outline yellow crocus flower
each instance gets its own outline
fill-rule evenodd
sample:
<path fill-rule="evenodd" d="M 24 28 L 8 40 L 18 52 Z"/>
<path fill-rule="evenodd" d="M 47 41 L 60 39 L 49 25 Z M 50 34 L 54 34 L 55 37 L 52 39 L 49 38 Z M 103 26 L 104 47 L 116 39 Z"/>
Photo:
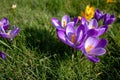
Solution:
<path fill-rule="evenodd" d="M 85 17 L 88 21 L 92 18 L 94 17 L 95 9 L 94 7 L 90 7 L 90 5 L 87 5 L 85 10 L 86 11 L 81 13 L 83 17 Z"/>
<path fill-rule="evenodd" d="M 107 3 L 112 3 L 116 2 L 116 0 L 107 0 Z"/>

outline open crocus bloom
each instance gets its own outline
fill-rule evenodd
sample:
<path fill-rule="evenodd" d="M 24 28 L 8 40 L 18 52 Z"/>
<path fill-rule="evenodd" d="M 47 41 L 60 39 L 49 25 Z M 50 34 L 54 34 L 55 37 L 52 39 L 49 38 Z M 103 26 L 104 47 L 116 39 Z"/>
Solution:
<path fill-rule="evenodd" d="M 1 22 L 0 20 L 0 28 L 4 28 L 2 29 L 7 30 L 9 26 L 9 22 L 7 18 L 3 17 L 5 18 L 2 18 Z"/>
<path fill-rule="evenodd" d="M 0 52 L 0 56 L 3 60 L 4 59 L 6 58 L 6 54 L 4 52 Z"/>
<path fill-rule="evenodd" d="M 56 18 L 52 18 L 52 20 L 51 20 L 53 25 L 56 29 L 63 30 L 65 29 L 68 23 L 69 21 L 70 23 L 70 17 L 68 15 L 64 15 L 66 16 L 63 16 L 61 22 Z"/>
<path fill-rule="evenodd" d="M 95 63 L 100 61 L 98 57 L 97 59 L 97 56 L 101 56 L 101 55 L 105 54 L 106 50 L 103 48 L 106 46 L 107 42 L 105 39 L 99 39 L 95 37 L 88 37 L 90 38 L 86 38 L 88 39 L 86 40 L 83 48 L 82 49 L 82 50 L 84 54 L 90 61 L 95 62 Z"/>
<path fill-rule="evenodd" d="M 13 40 L 14 37 L 19 33 L 20 29 L 15 27 L 15 25 L 12 30 L 9 30 L 6 34 L 5 30 L 4 32 L 0 32 L 0 36 L 4 38 L 9 38 L 7 39 Z"/>
<path fill-rule="evenodd" d="M 98 28 L 98 23 L 96 19 L 91 19 L 88 26 L 87 25 L 88 30 L 85 31 L 87 31 L 87 35 L 90 36 L 98 37 L 99 36 L 106 32 L 106 31 L 108 27 L 107 25 L 103 25 L 99 27 Z"/>
<path fill-rule="evenodd" d="M 104 20 L 103 25 L 107 25 L 112 24 L 115 20 L 115 19 L 114 15 L 106 14 L 104 16 Z"/>
<path fill-rule="evenodd" d="M 57 34 L 59 39 L 66 44 L 76 49 L 80 49 L 82 47 L 82 43 L 85 37 L 84 31 L 85 33 L 84 29 L 85 31 L 84 25 L 82 25 L 82 24 L 77 27 L 77 29 L 74 25 L 74 22 L 69 22 L 67 25 L 66 30 L 65 31 L 61 30 L 57 30 Z"/>

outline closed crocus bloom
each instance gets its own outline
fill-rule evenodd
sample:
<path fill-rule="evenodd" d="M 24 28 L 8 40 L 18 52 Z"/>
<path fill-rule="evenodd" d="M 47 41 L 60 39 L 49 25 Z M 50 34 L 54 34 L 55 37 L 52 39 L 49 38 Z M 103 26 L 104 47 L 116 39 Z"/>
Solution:
<path fill-rule="evenodd" d="M 20 29 L 14 26 L 12 30 L 10 30 L 6 33 L 7 32 L 0 32 L 0 36 L 4 38 L 9 38 L 7 39 L 13 40 L 14 37 L 17 36 L 18 32 L 19 34 Z"/>
<path fill-rule="evenodd" d="M 83 46 L 82 51 L 87 58 L 88 59 L 93 62 L 95 63 L 100 61 L 101 60 L 97 57 L 99 56 L 103 56 L 101 55 L 105 54 L 106 50 L 104 49 L 107 43 L 108 42 L 104 39 L 99 39 L 95 37 L 88 37 L 84 44 L 84 48 Z"/>
<path fill-rule="evenodd" d="M 95 9 L 95 13 L 94 18 L 98 21 L 104 17 L 104 13 L 101 11 L 97 9 L 96 11 Z"/>
<path fill-rule="evenodd" d="M 94 7 L 90 7 L 90 5 L 87 5 L 85 11 L 86 12 L 82 12 L 82 16 L 84 16 L 88 21 L 94 17 L 95 9 Z"/>
<path fill-rule="evenodd" d="M 82 47 L 82 43 L 85 37 L 84 31 L 85 33 L 84 29 L 85 31 L 84 25 L 80 25 L 78 28 L 74 27 L 74 22 L 69 22 L 66 28 L 65 32 L 62 30 L 57 30 L 57 34 L 59 39 L 66 44 L 74 48 L 75 49 L 80 49 Z"/>
<path fill-rule="evenodd" d="M 107 25 L 112 24 L 115 20 L 115 19 L 114 15 L 106 14 L 104 16 L 104 20 L 103 25 Z"/>
<path fill-rule="evenodd" d="M 60 21 L 56 18 L 52 18 L 51 21 L 53 25 L 56 29 L 62 30 L 66 30 L 65 29 L 67 25 L 69 21 L 70 23 L 70 17 L 68 15 L 64 15 L 62 18 L 62 20 Z"/>

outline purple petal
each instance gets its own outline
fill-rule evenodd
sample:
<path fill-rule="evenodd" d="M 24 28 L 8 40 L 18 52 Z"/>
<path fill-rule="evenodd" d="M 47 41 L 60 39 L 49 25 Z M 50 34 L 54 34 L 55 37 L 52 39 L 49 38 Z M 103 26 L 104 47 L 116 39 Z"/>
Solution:
<path fill-rule="evenodd" d="M 95 47 L 98 48 L 103 48 L 107 45 L 108 41 L 104 39 L 100 39 L 97 46 Z"/>
<path fill-rule="evenodd" d="M 78 16 L 73 19 L 73 20 L 76 25 L 79 21 Z"/>
<path fill-rule="evenodd" d="M 69 22 L 66 28 L 66 34 L 69 39 L 71 38 L 71 34 L 75 34 L 74 22 Z"/>
<path fill-rule="evenodd" d="M 96 19 L 92 19 L 89 24 L 88 26 L 88 30 L 89 29 L 97 28 L 98 27 L 98 23 Z"/>
<path fill-rule="evenodd" d="M 9 26 L 9 22 L 7 18 L 2 18 L 1 22 L 3 23 L 3 27 L 6 31 L 7 30 Z"/>
<path fill-rule="evenodd" d="M 88 59 L 93 62 L 96 63 L 100 61 L 100 59 L 94 56 L 87 56 Z"/>
<path fill-rule="evenodd" d="M 88 37 L 85 43 L 85 49 L 87 49 L 87 47 L 91 46 L 96 47 L 97 43 L 98 45 L 99 40 L 97 38 L 93 37 Z"/>
<path fill-rule="evenodd" d="M 69 21 L 70 23 L 70 17 L 68 15 L 64 15 L 66 16 L 63 16 L 61 21 L 62 23 L 61 24 L 64 22 L 62 21 L 66 21 L 66 25 Z"/>
<path fill-rule="evenodd" d="M 98 31 L 98 35 L 96 36 L 99 36 L 105 33 L 106 29 L 107 28 L 100 28 L 95 30 Z"/>
<path fill-rule="evenodd" d="M 103 48 L 96 48 L 92 50 L 87 54 L 89 55 L 93 56 L 91 55 L 96 56 L 100 56 L 106 53 L 106 50 Z"/>
<path fill-rule="evenodd" d="M 76 37 L 77 41 L 75 42 L 80 42 L 83 37 L 85 29 L 85 27 L 81 24 L 77 29 L 77 39 Z"/>
<path fill-rule="evenodd" d="M 6 54 L 4 52 L 0 52 L 0 56 L 3 60 L 4 59 L 6 58 Z"/>
<path fill-rule="evenodd" d="M 85 30 L 87 33 L 88 27 L 88 22 L 83 16 L 81 19 L 81 24 L 85 26 Z"/>
<path fill-rule="evenodd" d="M 83 17 L 81 19 L 81 24 L 84 24 L 82 25 L 87 24 L 87 20 Z"/>
<path fill-rule="evenodd" d="M 75 48 L 74 43 L 72 43 L 67 37 L 66 39 L 66 44 L 67 44 L 72 47 L 74 48 L 74 46 Z"/>
<path fill-rule="evenodd" d="M 61 26 L 61 22 L 56 18 L 52 18 L 51 21 L 53 25 L 56 29 L 63 28 Z"/>
<path fill-rule="evenodd" d="M 0 36 L 3 38 L 11 38 L 9 37 L 11 36 L 6 33 L 0 33 Z"/>
<path fill-rule="evenodd" d="M 13 27 L 12 31 L 11 29 L 10 32 L 11 38 L 15 37 L 20 31 L 20 28 Z"/>
<path fill-rule="evenodd" d="M 101 13 L 101 11 L 97 9 L 95 12 L 95 16 L 94 16 L 97 21 L 98 21 L 103 18 L 103 14 L 104 15 L 102 11 Z"/>
<path fill-rule="evenodd" d="M 97 36 L 99 32 L 95 29 L 91 29 L 87 31 L 87 36 L 90 37 L 97 37 Z"/>
<path fill-rule="evenodd" d="M 103 24 L 106 25 L 112 24 L 115 20 L 115 19 L 114 15 L 106 14 L 105 13 L 104 22 Z"/>
<path fill-rule="evenodd" d="M 66 43 L 66 37 L 65 32 L 61 30 L 57 30 L 57 35 L 60 40 L 65 43 Z"/>
<path fill-rule="evenodd" d="M 108 25 L 103 25 L 99 27 L 101 28 L 105 28 L 104 34 L 108 29 Z"/>

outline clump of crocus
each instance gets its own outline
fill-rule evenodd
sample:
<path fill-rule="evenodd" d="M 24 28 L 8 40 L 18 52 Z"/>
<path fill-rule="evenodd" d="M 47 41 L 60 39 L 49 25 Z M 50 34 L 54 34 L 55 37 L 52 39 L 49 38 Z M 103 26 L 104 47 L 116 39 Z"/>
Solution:
<path fill-rule="evenodd" d="M 58 38 L 64 43 L 68 45 L 74 49 L 82 51 L 83 55 L 84 55 L 88 58 L 87 59 L 95 63 L 100 61 L 101 60 L 97 57 L 100 56 L 101 56 L 106 53 L 105 46 L 106 46 L 108 42 L 107 40 L 102 38 L 102 40 L 99 36 L 103 35 L 108 29 L 109 28 L 107 27 L 115 21 L 115 19 L 114 15 L 106 14 L 101 11 L 97 9 L 96 11 L 95 9 L 95 14 L 88 18 L 84 16 L 85 17 L 76 17 L 72 19 L 74 20 L 70 20 L 70 17 L 67 15 L 63 16 L 62 22 L 61 22 L 56 18 L 52 18 L 51 20 L 53 25 L 56 29 Z M 88 10 L 88 13 L 91 12 L 90 14 L 94 14 L 92 13 L 93 9 L 90 9 L 89 11 L 90 6 L 87 6 L 86 9 L 86 14 Z M 103 22 L 101 23 L 103 24 L 98 25 L 99 21 Z M 65 20 L 65 28 L 64 25 L 61 25 L 64 23 Z M 64 18 L 64 22 L 63 20 Z"/>
<path fill-rule="evenodd" d="M 7 33 L 6 31 L 0 32 L 0 36 L 3 38 L 6 38 L 10 40 L 11 42 L 15 36 L 17 36 L 20 30 L 20 29 L 14 26 L 13 27 L 10 31 L 9 29 Z"/>
<path fill-rule="evenodd" d="M 81 15 L 87 19 L 88 21 L 92 18 L 94 17 L 95 9 L 94 7 L 90 7 L 90 5 L 87 5 L 85 11 L 86 12 L 82 12 Z M 80 18 L 80 17 L 79 16 L 79 18 Z"/>
<path fill-rule="evenodd" d="M 10 30 L 8 30 L 9 26 L 9 22 L 7 18 L 2 18 L 2 20 L 0 22 L 0 37 L 2 38 L 6 38 L 10 40 L 11 41 L 13 41 L 13 38 L 18 35 L 18 34 L 20 30 L 20 28 L 13 26 L 14 27 Z M 4 52 L 0 52 L 0 56 L 3 60 L 4 59 L 6 58 L 6 54 Z"/>
<path fill-rule="evenodd" d="M 14 40 L 13 39 L 19 32 L 20 30 L 21 29 L 14 26 L 13 27 L 11 30 L 8 30 L 9 24 L 9 22 L 7 18 L 3 18 L 0 22 L 0 35 L 2 38 L 6 38 L 10 40 Z"/>
<path fill-rule="evenodd" d="M 83 53 L 88 59 L 89 60 L 93 62 L 95 62 L 95 63 L 100 61 L 98 57 L 99 56 L 100 56 L 106 53 L 105 47 L 107 44 L 107 40 L 103 39 L 100 39 L 99 36 L 100 36 L 106 32 L 108 28 L 108 25 L 113 23 L 115 19 L 113 15 L 105 14 L 102 12 L 98 10 L 96 10 L 95 13 L 94 17 L 89 21 L 85 19 L 87 18 L 82 17 L 80 20 L 78 17 L 73 19 L 71 22 L 69 17 L 69 22 L 67 22 L 66 26 L 64 29 L 62 24 L 61 26 L 59 21 L 59 27 L 55 27 L 58 25 L 58 22 L 54 20 L 57 18 L 52 18 L 52 22 L 56 29 L 58 37 L 61 41 L 70 46 L 74 49 L 76 49 L 82 51 Z M 99 26 L 98 23 L 102 18 L 103 20 L 103 24 Z M 54 23 L 57 22 L 56 24 Z M 67 18 L 66 19 L 67 21 Z"/>

